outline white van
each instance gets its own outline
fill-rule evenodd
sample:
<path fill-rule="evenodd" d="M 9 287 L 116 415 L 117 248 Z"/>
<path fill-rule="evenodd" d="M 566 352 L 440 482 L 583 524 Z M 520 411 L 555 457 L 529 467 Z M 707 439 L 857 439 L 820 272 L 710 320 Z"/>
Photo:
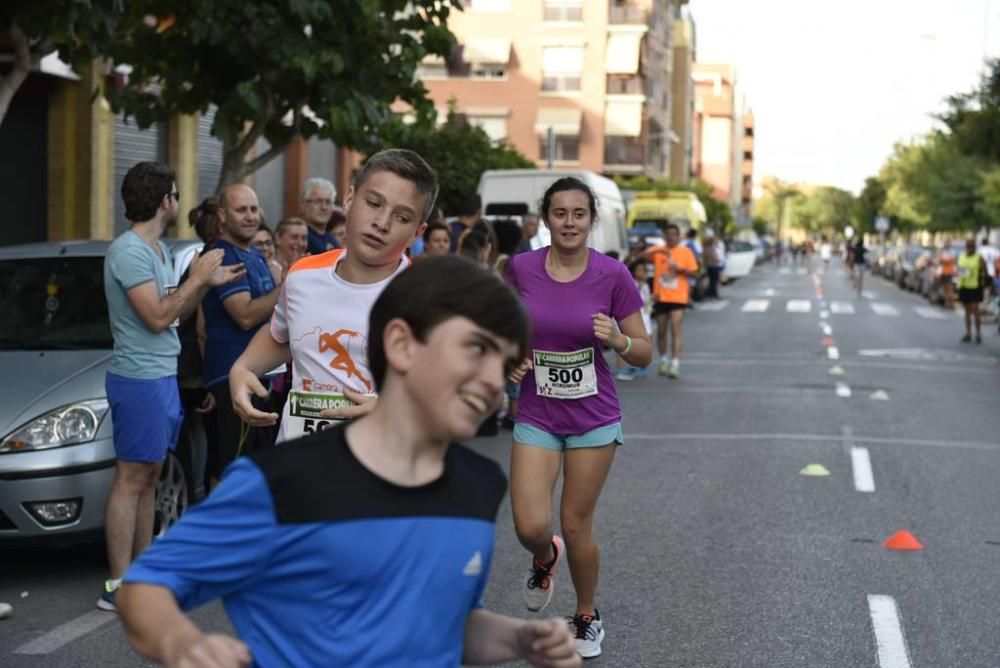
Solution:
<path fill-rule="evenodd" d="M 602 252 L 617 251 L 620 258 L 626 258 L 628 251 L 628 235 L 626 227 L 626 206 L 618 186 L 611 180 L 590 171 L 567 169 L 514 169 L 510 170 L 487 170 L 481 177 L 478 188 L 482 203 L 484 216 L 488 218 L 523 215 L 528 212 L 538 213 L 540 202 L 546 190 L 554 181 L 567 176 L 578 178 L 591 188 L 598 200 L 598 219 L 588 239 L 588 245 Z M 551 243 L 548 229 L 540 222 L 538 235 L 532 240 L 532 247 L 537 248 Z"/>

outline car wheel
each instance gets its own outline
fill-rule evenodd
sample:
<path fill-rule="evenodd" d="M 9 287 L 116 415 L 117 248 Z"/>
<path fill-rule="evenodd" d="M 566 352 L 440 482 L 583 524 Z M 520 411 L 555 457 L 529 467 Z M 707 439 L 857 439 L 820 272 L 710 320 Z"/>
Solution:
<path fill-rule="evenodd" d="M 154 537 L 160 537 L 181 517 L 188 506 L 189 501 L 187 476 L 179 460 L 172 452 L 168 452 L 157 484 L 155 504 L 153 533 Z"/>

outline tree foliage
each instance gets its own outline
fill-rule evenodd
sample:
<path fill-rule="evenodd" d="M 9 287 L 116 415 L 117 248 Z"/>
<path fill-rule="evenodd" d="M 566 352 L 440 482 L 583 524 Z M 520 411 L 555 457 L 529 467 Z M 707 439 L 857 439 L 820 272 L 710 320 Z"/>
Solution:
<path fill-rule="evenodd" d="M 42 58 L 58 51 L 62 60 L 78 67 L 102 53 L 101 47 L 108 42 L 108 36 L 125 27 L 124 0 L 3 0 L 0 4 L 0 43 L 9 44 L 14 56 L 11 68 L 6 74 L 0 75 L 0 123 L 2 123 L 13 97 L 32 69 L 37 67 Z"/>
<path fill-rule="evenodd" d="M 364 152 L 381 143 L 381 131 L 399 122 L 389 107 L 398 100 L 407 103 L 419 121 L 427 124 L 436 114 L 422 84 L 415 77 L 416 68 L 426 55 L 448 55 L 455 42 L 445 23 L 452 9 L 461 6 L 461 0 L 224 0 L 16 0 L 0 14 L 6 25 L 23 26 L 33 44 L 52 43 L 76 65 L 87 57 L 102 56 L 127 71 L 104 91 L 114 109 L 134 118 L 141 128 L 176 114 L 203 112 L 217 108 L 211 132 L 224 144 L 221 184 L 238 180 L 275 158 L 294 138 L 318 136 Z M 271 148 L 256 156 L 253 152 L 259 139 L 266 139 Z"/>
<path fill-rule="evenodd" d="M 887 197 L 887 191 L 884 183 L 876 176 L 867 178 L 860 194 L 855 200 L 853 215 L 854 227 L 861 234 L 874 231 L 874 223 L 877 216 L 883 215 Z"/>
<path fill-rule="evenodd" d="M 971 91 L 950 96 L 947 100 L 948 110 L 938 116 L 948 129 L 954 139 L 956 148 L 966 155 L 979 157 L 995 162 L 1000 160 L 1000 59 L 993 58 L 987 61 L 986 68 L 977 86 Z"/>
<path fill-rule="evenodd" d="M 463 197 L 476 191 L 481 173 L 488 169 L 534 168 L 535 164 L 506 143 L 494 143 L 482 129 L 469 124 L 452 109 L 449 113 L 447 120 L 441 127 L 413 124 L 392 123 L 382 131 L 379 138 L 382 143 L 371 146 L 371 152 L 390 147 L 406 148 L 417 152 L 433 166 L 438 175 L 440 192 L 437 205 L 448 215 L 453 213 Z"/>
<path fill-rule="evenodd" d="M 447 55 L 455 42 L 445 23 L 452 7 L 460 6 L 459 0 L 293 0 L 269 3 L 259 0 L 130 0 L 126 8 L 130 18 L 143 24 L 128 34 L 118 34 L 109 51 L 113 61 L 132 66 L 126 83 L 110 92 L 112 105 L 135 117 L 141 127 L 176 113 L 202 112 L 217 107 L 211 132 L 224 144 L 222 183 L 236 181 L 276 157 L 293 138 L 317 136 L 335 141 L 339 145 L 365 151 L 381 143 L 381 132 L 399 122 L 389 107 L 397 99 L 407 103 L 421 123 L 428 123 L 435 112 L 414 72 L 426 54 Z M 270 149 L 252 158 L 250 154 L 259 138 L 267 139 Z"/>
<path fill-rule="evenodd" d="M 795 198 L 792 202 L 793 219 L 795 225 L 808 231 L 833 235 L 842 232 L 852 219 L 851 215 L 854 204 L 854 196 L 848 191 L 838 188 L 827 186 L 822 186 L 810 192 L 807 196 Z"/>

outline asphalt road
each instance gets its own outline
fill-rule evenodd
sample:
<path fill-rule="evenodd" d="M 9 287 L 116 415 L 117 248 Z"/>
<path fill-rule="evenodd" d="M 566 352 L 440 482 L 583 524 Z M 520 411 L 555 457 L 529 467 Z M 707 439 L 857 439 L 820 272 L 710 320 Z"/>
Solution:
<path fill-rule="evenodd" d="M 597 529 L 602 550 L 602 578 L 598 599 L 607 632 L 603 655 L 588 666 L 977 668 L 1000 666 L 1000 527 L 996 519 L 1000 501 L 1000 337 L 992 325 L 982 346 L 960 344 L 961 319 L 877 279 L 868 278 L 865 294 L 857 298 L 839 266 L 818 277 L 768 265 L 723 290 L 723 301 L 707 303 L 688 315 L 680 380 L 656 377 L 619 384 L 625 411 L 626 445 L 620 450 L 599 507 Z M 16 606 L 13 618 L 0 622 L 0 666 L 145 666 L 127 647 L 116 617 L 92 609 L 105 573 L 101 547 L 0 552 L 0 599 Z M 500 511 L 488 607 L 524 616 L 518 588 L 529 558 L 516 542 L 507 504 Z M 922 552 L 891 551 L 881 544 L 897 530 L 910 530 L 924 545 Z M 564 570 L 548 614 L 572 614 L 573 596 Z M 506 465 L 509 454 L 509 433 L 474 444 Z M 220 606 L 213 604 L 195 613 L 198 622 L 213 630 L 228 628 Z M 809 464 L 821 464 L 829 476 L 801 475 Z"/>

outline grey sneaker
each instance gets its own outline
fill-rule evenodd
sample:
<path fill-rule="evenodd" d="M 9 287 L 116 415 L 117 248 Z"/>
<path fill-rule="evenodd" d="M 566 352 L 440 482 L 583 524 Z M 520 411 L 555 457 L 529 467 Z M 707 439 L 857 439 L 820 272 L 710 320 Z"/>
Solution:
<path fill-rule="evenodd" d="M 571 629 L 574 633 L 574 641 L 577 652 L 584 659 L 600 656 L 602 651 L 601 644 L 605 636 L 604 626 L 596 609 L 594 615 L 584 614 L 578 614 L 573 619 Z"/>
<path fill-rule="evenodd" d="M 565 547 L 562 538 L 556 535 L 552 540 L 553 549 L 555 553 L 555 559 L 549 566 L 540 565 L 534 557 L 532 560 L 532 564 L 525 580 L 523 595 L 528 610 L 536 612 L 543 610 L 550 602 L 553 594 L 555 574 L 564 553 Z"/>

